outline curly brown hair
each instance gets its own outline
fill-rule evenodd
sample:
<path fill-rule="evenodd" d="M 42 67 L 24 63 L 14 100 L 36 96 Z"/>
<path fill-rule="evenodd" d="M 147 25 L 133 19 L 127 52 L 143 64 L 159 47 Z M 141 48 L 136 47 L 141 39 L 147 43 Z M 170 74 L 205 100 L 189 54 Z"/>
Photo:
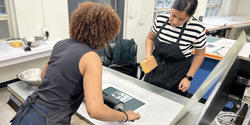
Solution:
<path fill-rule="evenodd" d="M 75 39 L 79 42 L 84 42 L 92 48 L 97 49 L 104 47 L 108 43 L 115 38 L 115 36 L 119 34 L 121 21 L 119 17 L 114 11 L 111 6 L 98 4 L 99 3 L 88 2 L 84 2 L 79 5 L 79 7 L 73 12 L 69 26 L 70 33 L 70 37 Z"/>

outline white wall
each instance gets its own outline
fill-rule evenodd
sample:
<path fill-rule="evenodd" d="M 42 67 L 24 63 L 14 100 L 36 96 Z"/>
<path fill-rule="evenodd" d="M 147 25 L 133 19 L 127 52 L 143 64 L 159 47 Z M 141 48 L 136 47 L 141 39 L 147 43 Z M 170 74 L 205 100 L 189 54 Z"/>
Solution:
<path fill-rule="evenodd" d="M 238 0 L 238 4 L 237 9 L 235 12 L 235 15 L 246 16 L 250 16 L 250 0 Z"/>
<path fill-rule="evenodd" d="M 238 0 L 224 0 L 221 7 L 222 9 L 221 8 L 219 16 L 230 16 L 235 15 L 235 10 L 237 10 L 238 2 Z"/>
<path fill-rule="evenodd" d="M 137 56 L 138 62 L 142 61 L 144 59 L 145 55 L 145 41 L 146 37 L 150 30 L 153 22 L 153 16 L 154 4 L 154 0 L 127 0 L 125 1 L 124 24 L 124 32 L 123 36 L 125 39 L 129 39 L 134 38 L 134 39 L 138 46 L 138 52 Z"/>
<path fill-rule="evenodd" d="M 68 27 L 69 22 L 68 15 L 68 5 L 67 0 L 14 0 L 14 3 L 16 15 L 17 25 L 18 29 L 19 37 L 25 37 L 33 35 L 38 36 L 43 36 L 43 28 L 46 27 L 50 34 L 50 39 L 65 38 L 69 37 L 68 32 L 69 32 Z"/>
<path fill-rule="evenodd" d="M 250 12 L 249 4 L 250 6 L 250 0 L 224 0 L 222 5 L 222 9 L 220 15 L 223 16 L 250 16 L 249 10 Z"/>

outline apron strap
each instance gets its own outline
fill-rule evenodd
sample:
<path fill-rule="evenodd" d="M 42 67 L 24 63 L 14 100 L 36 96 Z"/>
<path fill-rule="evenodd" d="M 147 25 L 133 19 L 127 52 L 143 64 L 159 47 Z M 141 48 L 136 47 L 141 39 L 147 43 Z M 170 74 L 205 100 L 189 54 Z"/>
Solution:
<path fill-rule="evenodd" d="M 186 27 L 187 22 L 185 22 L 182 27 L 181 31 L 176 42 L 178 45 L 180 41 L 183 33 Z M 169 19 L 167 19 L 167 20 L 160 29 L 159 32 L 158 31 L 155 37 L 156 39 L 159 35 L 159 34 L 169 21 Z"/>
<path fill-rule="evenodd" d="M 44 113 L 35 108 L 33 105 L 35 103 L 35 99 L 36 100 L 38 95 L 35 93 L 32 94 L 32 95 L 27 98 L 27 102 L 20 107 L 21 108 L 22 108 L 21 112 L 17 113 L 14 118 L 9 122 L 11 122 L 15 119 L 20 115 L 20 117 L 17 122 L 17 125 L 19 125 L 26 114 L 30 108 L 33 108 L 35 112 L 36 112 L 42 116 L 46 118 L 46 116 L 51 115 L 49 114 L 47 115 Z M 66 105 L 62 108 L 61 108 L 54 112 L 54 113 L 59 111 L 59 112 L 65 109 L 66 108 L 74 107 L 77 104 L 83 99 L 83 94 L 81 94 L 78 98 L 71 103 Z"/>
<path fill-rule="evenodd" d="M 164 23 L 161 27 L 159 31 L 159 33 L 158 31 L 155 37 L 156 39 L 159 35 L 159 34 L 169 21 L 169 20 L 168 18 L 166 22 L 164 22 Z"/>
<path fill-rule="evenodd" d="M 34 104 L 37 97 L 37 94 L 33 93 L 35 94 L 33 94 L 30 96 L 28 96 L 27 101 L 27 103 L 22 105 L 20 108 L 22 108 L 21 112 L 17 113 L 14 118 L 9 122 L 11 122 L 15 119 L 16 119 L 17 116 L 21 115 L 20 119 L 18 119 L 17 124 L 18 125 L 20 124 L 25 115 L 28 111 L 31 106 L 32 108 L 33 103 Z"/>
<path fill-rule="evenodd" d="M 183 25 L 180 33 L 176 43 L 179 44 L 180 41 L 186 26 L 187 22 L 186 21 Z"/>

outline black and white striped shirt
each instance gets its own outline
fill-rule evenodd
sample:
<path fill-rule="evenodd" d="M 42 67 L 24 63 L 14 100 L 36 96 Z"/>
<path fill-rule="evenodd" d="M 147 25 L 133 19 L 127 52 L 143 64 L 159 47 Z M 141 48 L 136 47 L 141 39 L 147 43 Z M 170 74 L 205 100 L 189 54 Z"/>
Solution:
<path fill-rule="evenodd" d="M 193 17 L 187 22 L 187 23 L 186 27 L 181 38 L 180 43 L 179 41 L 179 46 L 184 56 L 187 57 L 191 56 L 191 55 L 193 48 L 198 49 L 203 49 L 206 45 L 206 33 L 205 28 L 203 25 L 203 24 Z M 176 43 L 176 42 L 181 31 L 182 26 L 176 27 L 172 27 L 169 22 L 168 22 L 159 34 L 159 36 L 158 37 L 160 42 L 163 42 L 169 44 Z M 154 34 L 158 34 L 157 33 L 166 21 L 170 19 L 169 18 L 170 14 L 159 14 L 155 20 L 151 30 Z"/>

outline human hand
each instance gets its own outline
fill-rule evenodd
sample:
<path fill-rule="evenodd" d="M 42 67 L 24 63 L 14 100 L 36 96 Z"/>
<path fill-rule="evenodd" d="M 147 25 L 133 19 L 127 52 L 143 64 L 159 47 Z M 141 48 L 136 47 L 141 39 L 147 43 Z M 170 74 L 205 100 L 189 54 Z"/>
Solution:
<path fill-rule="evenodd" d="M 183 78 L 179 84 L 178 89 L 182 91 L 183 92 L 187 91 L 190 87 L 190 82 L 187 78 Z"/>
<path fill-rule="evenodd" d="M 140 117 L 139 113 L 135 113 L 134 111 L 130 110 L 126 112 L 128 116 L 128 121 L 132 121 L 140 119 Z"/>
<path fill-rule="evenodd" d="M 153 55 L 147 55 L 146 54 L 145 59 L 147 59 L 151 56 Z"/>

